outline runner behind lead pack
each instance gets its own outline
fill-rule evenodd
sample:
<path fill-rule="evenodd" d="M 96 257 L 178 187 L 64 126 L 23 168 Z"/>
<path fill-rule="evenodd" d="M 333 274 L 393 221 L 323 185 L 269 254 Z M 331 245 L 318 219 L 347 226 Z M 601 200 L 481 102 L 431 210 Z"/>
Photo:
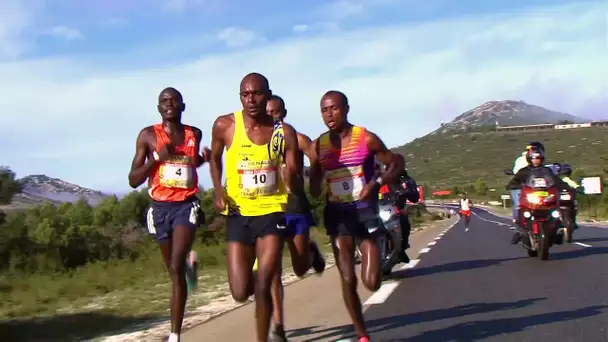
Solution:
<path fill-rule="evenodd" d="M 271 93 L 267 79 L 259 73 L 248 74 L 240 83 L 240 99 L 244 109 L 221 117 L 214 122 L 212 144 L 211 172 L 216 194 L 216 207 L 227 215 L 228 263 L 228 278 L 232 297 L 239 302 L 246 302 L 251 294 L 255 292 L 256 322 L 257 341 L 267 342 L 269 333 L 272 308 L 271 285 L 280 261 L 283 243 L 282 234 L 286 227 L 284 213 L 287 202 L 287 191 L 283 179 L 279 174 L 284 153 L 285 167 L 285 181 L 293 192 L 303 192 L 303 184 L 301 158 L 298 158 L 298 144 L 296 131 L 288 124 L 275 125 L 273 118 L 266 114 L 266 106 Z M 222 184 L 222 155 L 226 148 L 226 189 Z M 252 268 L 257 255 L 258 271 L 254 279 Z"/>
<path fill-rule="evenodd" d="M 469 199 L 468 198 L 466 193 L 461 196 L 463 197 L 459 200 L 460 208 L 460 214 L 463 218 L 464 216 L 465 231 L 469 231 L 469 225 L 471 218 L 471 207 L 474 203 Z"/>
<path fill-rule="evenodd" d="M 361 301 L 357 292 L 357 281 L 354 265 L 355 237 L 361 240 L 360 249 L 362 255 L 361 276 L 364 286 L 371 291 L 379 290 L 382 279 L 379 248 L 376 240 L 381 224 L 377 210 L 378 192 L 381 187 L 394 181 L 396 177 L 404 171 L 404 166 L 376 135 L 362 127 L 352 125 L 346 120 L 349 109 L 347 97 L 339 91 L 328 91 L 321 100 L 321 110 L 323 119 L 329 130 L 313 142 L 314 150 L 311 160 L 310 189 L 313 196 L 318 197 L 321 192 L 321 184 L 324 179 L 327 187 L 327 201 L 324 217 L 324 221 L 328 235 L 332 237 L 332 247 L 341 277 L 342 295 L 358 336 L 358 342 L 369 342 L 369 337 L 363 318 Z M 375 157 L 387 167 L 382 178 L 374 178 L 374 161 Z"/>
<path fill-rule="evenodd" d="M 288 200 L 285 214 L 287 227 L 284 235 L 290 252 L 294 273 L 299 277 L 303 277 L 312 266 L 317 274 L 321 274 L 325 268 L 325 262 L 319 248 L 315 242 L 310 240 L 310 227 L 314 225 L 314 221 L 311 211 L 311 206 L 304 192 L 299 193 L 292 191 L 288 187 Z M 274 342 L 287 341 L 284 326 L 283 297 L 282 268 L 280 264 L 273 281 L 272 287 L 273 307 L 273 322 L 270 340 Z M 272 95 L 267 104 L 267 113 L 273 117 L 277 125 L 282 125 L 287 113 L 284 100 L 277 95 Z M 307 136 L 297 132 L 298 145 L 299 149 L 298 157 L 302 166 L 304 155 L 310 158 L 311 139 Z M 257 259 L 253 271 L 257 270 Z"/>
<path fill-rule="evenodd" d="M 209 148 L 203 148 L 203 155 L 198 155 L 202 134 L 200 129 L 182 124 L 181 119 L 185 106 L 182 96 L 175 88 L 166 88 L 160 93 L 157 107 L 162 119 L 162 123 L 144 128 L 139 134 L 136 145 L 136 152 L 129 175 L 129 183 L 132 188 L 138 187 L 148 180 L 149 192 L 152 202 L 147 215 L 148 232 L 156 236 L 165 263 L 171 277 L 172 285 L 171 314 L 171 332 L 168 342 L 179 342 L 187 295 L 187 283 L 196 286 L 197 277 L 195 252 L 191 251 L 187 260 L 187 254 L 191 250 L 196 228 L 205 220 L 197 196 L 199 189 L 197 170 L 208 158 L 210 154 Z"/>

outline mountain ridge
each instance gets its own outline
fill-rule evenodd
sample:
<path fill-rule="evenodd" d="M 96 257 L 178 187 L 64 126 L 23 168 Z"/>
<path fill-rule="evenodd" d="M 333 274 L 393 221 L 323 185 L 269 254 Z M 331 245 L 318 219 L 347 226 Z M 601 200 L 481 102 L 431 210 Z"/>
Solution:
<path fill-rule="evenodd" d="M 462 113 L 449 122 L 441 124 L 439 128 L 430 134 L 445 133 L 449 131 L 462 131 L 478 129 L 485 127 L 508 126 L 530 125 L 543 124 L 555 124 L 562 122 L 582 123 L 591 121 L 591 120 L 567 113 L 550 110 L 540 106 L 529 104 L 523 101 L 508 100 L 498 101 L 488 101 L 474 108 Z"/>
<path fill-rule="evenodd" d="M 82 198 L 86 200 L 90 205 L 94 206 L 111 195 L 99 191 L 83 187 L 76 184 L 64 181 L 58 178 L 51 177 L 43 174 L 32 174 L 17 180 L 22 187 L 22 191 L 14 196 L 11 204 L 5 207 L 15 209 L 24 208 L 49 202 L 57 205 L 68 202 L 73 203 Z"/>

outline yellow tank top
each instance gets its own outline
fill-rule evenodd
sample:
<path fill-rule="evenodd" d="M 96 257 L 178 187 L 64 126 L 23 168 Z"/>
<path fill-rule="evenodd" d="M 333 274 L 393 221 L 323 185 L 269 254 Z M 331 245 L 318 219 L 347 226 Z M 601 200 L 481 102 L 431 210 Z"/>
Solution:
<path fill-rule="evenodd" d="M 226 188 L 229 208 L 243 216 L 260 216 L 278 212 L 284 212 L 287 202 L 287 191 L 279 171 L 284 155 L 284 131 L 281 122 L 276 122 L 269 144 L 257 145 L 252 142 L 247 135 L 243 119 L 243 111 L 236 111 L 234 115 L 235 124 L 232 144 L 226 152 Z M 223 213 L 227 214 L 228 210 Z"/>

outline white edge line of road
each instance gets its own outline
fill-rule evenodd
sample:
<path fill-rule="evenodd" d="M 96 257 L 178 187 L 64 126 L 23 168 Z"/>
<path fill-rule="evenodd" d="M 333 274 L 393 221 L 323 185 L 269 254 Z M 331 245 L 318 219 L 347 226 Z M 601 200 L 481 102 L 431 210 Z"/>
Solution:
<path fill-rule="evenodd" d="M 429 246 L 434 246 L 436 243 L 436 241 L 431 241 L 433 242 L 430 242 L 426 245 L 428 246 L 431 247 Z"/>
<path fill-rule="evenodd" d="M 385 302 L 386 300 L 398 286 L 400 282 L 389 282 L 384 284 L 365 301 L 364 305 L 380 304 Z"/>
<path fill-rule="evenodd" d="M 592 247 L 591 245 L 586 244 L 579 242 L 574 242 L 574 244 L 587 248 Z"/>
<path fill-rule="evenodd" d="M 362 305 L 365 306 L 384 303 L 390 296 L 400 284 L 400 281 L 394 281 L 382 284 L 380 288 L 369 297 Z M 399 268 L 398 270 L 402 270 L 414 268 L 420 261 L 420 259 L 414 259 L 407 264 Z M 459 221 L 456 221 L 451 225 L 447 228 L 439 235 L 442 236 L 446 232 L 455 226 Z M 431 249 L 427 247 L 420 250 L 419 253 L 420 254 L 428 253 Z M 436 242 L 431 242 L 427 245 L 431 246 L 436 244 Z"/>

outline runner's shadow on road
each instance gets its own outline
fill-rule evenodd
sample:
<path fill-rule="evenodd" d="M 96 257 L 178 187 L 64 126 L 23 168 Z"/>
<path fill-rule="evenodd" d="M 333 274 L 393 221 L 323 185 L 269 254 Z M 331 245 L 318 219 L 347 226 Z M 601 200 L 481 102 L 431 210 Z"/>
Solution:
<path fill-rule="evenodd" d="M 500 335 L 521 332 L 528 328 L 541 325 L 570 321 L 595 316 L 602 313 L 608 306 L 603 305 L 578 309 L 513 318 L 507 318 L 491 320 L 469 322 L 457 324 L 446 328 L 425 332 L 413 337 L 392 341 L 397 342 L 402 341 L 413 342 L 418 341 L 423 342 L 430 341 L 437 342 L 460 341 L 476 341 Z"/>
<path fill-rule="evenodd" d="M 428 322 L 479 314 L 501 311 L 518 309 L 532 305 L 539 301 L 545 300 L 548 298 L 533 298 L 510 302 L 486 303 L 476 303 L 459 306 L 447 309 L 440 309 L 402 315 L 388 317 L 365 321 L 370 334 L 376 333 L 402 327 L 406 325 Z M 320 326 L 314 326 L 287 331 L 288 338 L 305 337 L 307 342 L 335 340 L 335 339 L 353 337 L 353 326 L 350 324 L 330 328 L 318 329 Z M 308 335 L 316 335 L 308 339 Z M 435 341 L 431 339 L 426 341 Z"/>
<path fill-rule="evenodd" d="M 555 261 L 562 260 L 566 260 L 584 257 L 595 255 L 599 255 L 608 254 L 608 247 L 589 247 L 591 248 L 586 248 L 567 251 L 563 252 L 553 253 L 550 252 L 549 260 L 553 260 Z"/>
<path fill-rule="evenodd" d="M 494 266 L 501 264 L 508 261 L 523 259 L 523 257 L 518 257 L 514 258 L 494 259 L 467 260 L 455 262 L 439 265 L 409 269 L 401 270 L 393 272 L 391 275 L 386 277 L 388 279 L 412 278 L 414 277 L 432 275 L 430 274 L 453 272 L 476 269 Z"/>
<path fill-rule="evenodd" d="M 62 342 L 87 340 L 100 337 L 109 333 L 107 332 L 128 332 L 146 329 L 167 320 L 167 316 L 148 316 L 128 317 L 100 312 L 83 313 L 60 315 L 44 318 L 20 319 L 0 322 L 0 341 L 13 341 L 26 342 L 42 341 L 46 342 L 55 341 Z"/>

